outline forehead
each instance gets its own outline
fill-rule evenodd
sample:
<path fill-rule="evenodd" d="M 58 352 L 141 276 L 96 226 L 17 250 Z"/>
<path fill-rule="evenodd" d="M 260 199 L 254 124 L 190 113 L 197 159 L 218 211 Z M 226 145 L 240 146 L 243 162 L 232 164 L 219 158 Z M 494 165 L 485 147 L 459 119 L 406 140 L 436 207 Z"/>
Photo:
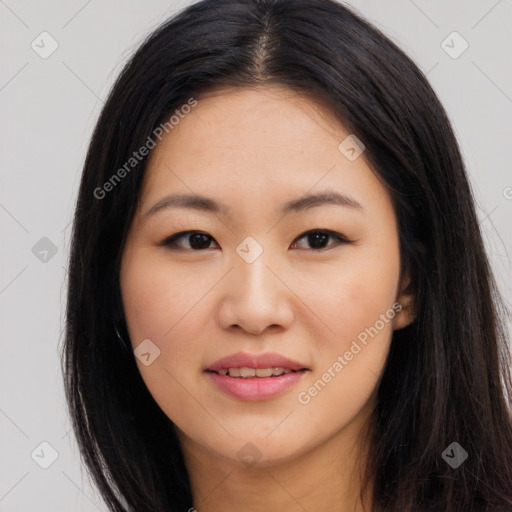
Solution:
<path fill-rule="evenodd" d="M 260 207 L 267 205 L 275 211 L 275 204 L 299 197 L 309 191 L 316 192 L 321 188 L 349 192 L 359 188 L 376 189 L 381 185 L 362 157 L 350 162 L 337 147 L 350 134 L 321 100 L 316 101 L 311 97 L 305 97 L 283 87 L 260 87 L 251 89 L 216 88 L 198 97 L 197 104 L 188 113 L 181 116 L 179 121 L 152 151 L 147 167 L 141 199 L 144 204 L 150 199 L 162 199 L 164 194 L 172 192 L 193 193 L 229 200 L 243 200 L 248 208 L 255 199 Z"/>
<path fill-rule="evenodd" d="M 202 135 L 205 140 L 213 140 L 218 144 L 225 144 L 228 148 L 244 142 L 249 150 L 253 142 L 267 143 L 265 149 L 294 147 L 297 151 L 304 152 L 310 138 L 322 133 L 324 137 L 329 134 L 336 140 L 345 130 L 322 97 L 314 97 L 309 93 L 299 93 L 280 85 L 249 88 L 234 88 L 218 87 L 199 95 L 198 103 L 189 117 L 192 123 L 182 123 L 177 128 L 188 135 L 190 130 Z"/>
<path fill-rule="evenodd" d="M 336 155 L 340 138 L 349 134 L 325 106 L 283 87 L 275 86 L 240 89 L 217 88 L 200 95 L 195 106 L 187 114 L 181 115 L 177 123 L 152 152 L 150 163 L 171 159 L 175 161 L 187 159 L 229 168 L 245 168 L 250 172 L 260 163 L 280 162 L 282 154 L 288 159 L 304 161 L 312 157 L 316 163 L 320 152 Z M 278 166 L 274 165 L 274 172 L 279 171 Z"/>

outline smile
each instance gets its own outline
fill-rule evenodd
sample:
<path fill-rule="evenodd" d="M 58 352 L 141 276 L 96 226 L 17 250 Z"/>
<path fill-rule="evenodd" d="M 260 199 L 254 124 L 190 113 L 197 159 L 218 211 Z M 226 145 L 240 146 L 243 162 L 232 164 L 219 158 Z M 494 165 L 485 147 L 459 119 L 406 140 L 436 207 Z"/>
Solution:
<path fill-rule="evenodd" d="M 277 376 L 290 373 L 296 370 L 292 370 L 288 368 L 279 367 L 257 368 L 242 367 L 240 368 L 227 368 L 229 369 L 222 368 L 217 372 L 221 375 L 228 375 L 235 378 L 249 378 L 256 377 L 261 378 Z"/>
<path fill-rule="evenodd" d="M 204 372 L 216 389 L 226 395 L 239 400 L 253 401 L 264 400 L 276 397 L 293 387 L 306 373 L 311 371 L 305 364 L 288 358 L 280 354 L 272 353 L 253 354 L 240 352 L 218 360 L 205 368 Z"/>

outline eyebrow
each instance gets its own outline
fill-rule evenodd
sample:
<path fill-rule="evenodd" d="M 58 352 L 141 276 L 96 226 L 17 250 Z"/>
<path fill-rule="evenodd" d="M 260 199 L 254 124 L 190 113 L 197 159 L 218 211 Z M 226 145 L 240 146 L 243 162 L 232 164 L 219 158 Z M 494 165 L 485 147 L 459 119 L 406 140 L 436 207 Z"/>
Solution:
<path fill-rule="evenodd" d="M 171 208 L 184 208 L 197 210 L 220 215 L 229 216 L 231 212 L 227 206 L 213 199 L 203 196 L 192 194 L 174 194 L 166 196 L 153 205 L 143 216 L 146 219 L 160 211 Z M 355 199 L 347 195 L 333 191 L 326 191 L 319 193 L 313 193 L 307 194 L 298 199 L 292 200 L 285 203 L 281 208 L 280 212 L 283 216 L 289 213 L 303 211 L 311 208 L 330 204 L 342 206 L 351 208 L 355 210 L 363 210 L 362 205 Z"/>

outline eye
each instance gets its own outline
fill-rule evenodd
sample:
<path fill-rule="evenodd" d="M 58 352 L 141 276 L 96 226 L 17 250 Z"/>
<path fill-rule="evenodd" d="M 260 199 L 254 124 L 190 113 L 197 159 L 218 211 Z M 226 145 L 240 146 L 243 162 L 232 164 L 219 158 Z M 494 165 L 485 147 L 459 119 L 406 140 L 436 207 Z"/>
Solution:
<path fill-rule="evenodd" d="M 335 244 L 329 244 L 334 247 L 343 244 L 347 244 L 352 243 L 340 234 L 329 230 L 311 230 L 306 232 L 299 236 L 296 240 L 301 240 L 299 239 L 305 238 L 309 244 L 311 244 L 313 251 L 321 251 L 325 249 L 325 244 L 330 238 L 334 238 L 336 240 Z M 291 247 L 293 247 L 298 242 L 294 242 Z M 327 244 L 327 249 L 329 246 Z"/>
<path fill-rule="evenodd" d="M 199 231 L 185 231 L 173 235 L 163 240 L 159 245 L 169 247 L 173 250 L 186 250 L 199 251 L 213 248 L 209 246 L 214 239 L 209 234 Z M 300 235 L 292 245 L 292 248 L 297 245 L 297 240 L 305 239 L 311 246 L 312 250 L 317 251 L 325 250 L 325 244 L 331 238 L 335 239 L 335 244 L 327 244 L 327 248 L 330 246 L 337 246 L 343 244 L 348 244 L 352 242 L 340 234 L 329 230 L 311 230 Z M 187 241 L 185 246 L 180 244 L 182 240 Z"/>
<path fill-rule="evenodd" d="M 192 250 L 196 251 L 208 249 L 210 244 L 213 239 L 211 236 L 206 233 L 198 231 L 185 231 L 173 235 L 163 240 L 159 245 L 164 246 L 168 246 L 172 249 L 179 250 L 185 249 L 186 250 Z M 183 247 L 176 242 L 183 239 L 189 242 L 189 247 Z"/>

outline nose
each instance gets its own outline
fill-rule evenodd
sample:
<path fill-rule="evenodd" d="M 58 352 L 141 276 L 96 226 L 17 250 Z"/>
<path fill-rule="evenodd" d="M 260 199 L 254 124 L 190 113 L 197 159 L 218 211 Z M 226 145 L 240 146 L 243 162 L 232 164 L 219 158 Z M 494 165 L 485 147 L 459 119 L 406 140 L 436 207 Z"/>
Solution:
<path fill-rule="evenodd" d="M 249 263 L 235 255 L 234 268 L 222 282 L 221 301 L 218 311 L 218 320 L 223 329 L 241 329 L 247 333 L 257 336 L 267 330 L 280 330 L 289 328 L 294 319 L 293 304 L 293 294 L 286 284 L 286 280 L 273 266 L 267 257 L 268 252 L 264 251 L 255 261 Z"/>

